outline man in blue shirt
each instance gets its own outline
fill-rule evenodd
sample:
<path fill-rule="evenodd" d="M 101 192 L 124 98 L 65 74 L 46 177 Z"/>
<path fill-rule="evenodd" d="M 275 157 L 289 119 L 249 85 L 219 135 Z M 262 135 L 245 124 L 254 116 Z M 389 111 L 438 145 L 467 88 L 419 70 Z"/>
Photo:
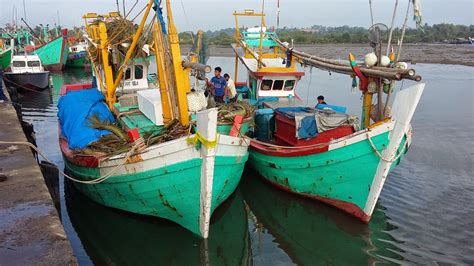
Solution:
<path fill-rule="evenodd" d="M 3 84 L 2 86 L 3 78 L 3 70 L 1 65 L 0 67 L 0 103 L 2 103 L 8 101 L 8 99 L 5 95 L 3 91 Z"/>
<path fill-rule="evenodd" d="M 224 103 L 225 87 L 226 89 L 227 83 L 226 79 L 222 76 L 221 75 L 222 70 L 220 67 L 216 67 L 215 70 L 215 76 L 209 81 L 207 81 L 207 85 L 211 88 L 211 95 L 213 95 L 215 102 L 220 103 Z"/>

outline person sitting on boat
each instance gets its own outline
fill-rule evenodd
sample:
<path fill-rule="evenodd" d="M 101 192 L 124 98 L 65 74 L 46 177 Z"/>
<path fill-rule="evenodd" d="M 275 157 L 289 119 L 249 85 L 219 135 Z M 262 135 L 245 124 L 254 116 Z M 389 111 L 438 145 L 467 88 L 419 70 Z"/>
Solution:
<path fill-rule="evenodd" d="M 237 94 L 235 84 L 233 80 L 231 79 L 229 74 L 225 72 L 224 77 L 227 83 L 226 91 L 226 95 L 229 96 L 231 102 L 235 102 L 237 99 Z"/>
<path fill-rule="evenodd" d="M 8 100 L 8 99 L 5 95 L 3 89 L 3 68 L 4 67 L 0 66 L 0 103 L 7 102 Z"/>
<path fill-rule="evenodd" d="M 213 95 L 214 99 L 215 102 L 220 103 L 224 103 L 224 101 L 225 89 L 227 85 L 227 81 L 225 79 L 221 74 L 222 70 L 221 67 L 216 67 L 215 70 L 215 75 L 210 81 L 206 79 L 207 83 L 208 86 L 211 87 L 211 95 Z"/>
<path fill-rule="evenodd" d="M 325 104 L 326 106 L 327 102 L 326 104 L 324 96 L 321 95 L 317 97 L 317 102 L 318 102 L 315 107 L 316 109 L 318 105 L 321 104 Z"/>

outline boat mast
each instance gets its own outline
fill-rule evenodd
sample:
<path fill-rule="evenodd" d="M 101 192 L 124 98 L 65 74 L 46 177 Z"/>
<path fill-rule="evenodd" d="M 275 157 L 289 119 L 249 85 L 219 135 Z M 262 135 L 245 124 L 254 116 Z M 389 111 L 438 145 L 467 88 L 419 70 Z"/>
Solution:
<path fill-rule="evenodd" d="M 181 52 L 179 44 L 179 38 L 178 33 L 173 20 L 172 12 L 171 7 L 170 0 L 166 0 L 166 6 L 168 21 L 168 31 L 169 41 L 170 47 L 169 47 L 172 59 L 173 70 L 174 74 L 174 81 L 176 85 L 176 90 L 177 100 L 179 112 L 179 120 L 182 125 L 188 125 L 189 123 L 187 96 L 186 94 L 189 89 L 186 85 L 185 79 L 190 78 L 185 75 L 182 63 Z"/>

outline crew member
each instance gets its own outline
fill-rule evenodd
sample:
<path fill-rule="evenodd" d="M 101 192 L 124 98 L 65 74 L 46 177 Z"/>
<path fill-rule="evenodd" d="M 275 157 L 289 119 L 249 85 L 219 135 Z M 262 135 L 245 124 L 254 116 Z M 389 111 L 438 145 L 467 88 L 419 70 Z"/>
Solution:
<path fill-rule="evenodd" d="M 229 74 L 225 72 L 224 77 L 227 83 L 226 91 L 226 95 L 229 96 L 231 102 L 235 102 L 237 99 L 237 94 L 235 84 L 233 80 L 231 79 Z"/>
<path fill-rule="evenodd" d="M 327 104 L 325 101 L 325 100 L 324 96 L 321 95 L 317 97 L 317 102 L 319 103 L 317 103 L 315 108 L 318 108 L 316 107 L 320 104 Z"/>
<path fill-rule="evenodd" d="M 222 76 L 221 75 L 222 70 L 221 67 L 216 67 L 215 70 L 215 75 L 209 82 L 207 79 L 207 84 L 211 89 L 211 95 L 213 95 L 215 102 L 220 103 L 224 103 L 225 87 L 226 89 L 227 83 L 226 79 Z"/>

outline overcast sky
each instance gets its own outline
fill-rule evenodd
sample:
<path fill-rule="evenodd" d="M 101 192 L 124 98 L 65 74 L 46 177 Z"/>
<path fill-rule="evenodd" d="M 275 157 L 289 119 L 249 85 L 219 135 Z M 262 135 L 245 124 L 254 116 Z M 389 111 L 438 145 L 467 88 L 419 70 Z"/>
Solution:
<path fill-rule="evenodd" d="M 370 23 L 370 15 L 368 7 L 368 0 L 280 0 L 280 26 L 295 27 L 305 27 L 313 25 L 338 26 L 346 25 L 367 27 Z M 176 24 L 179 31 L 203 29 L 208 30 L 213 30 L 235 26 L 231 15 L 234 10 L 240 11 L 246 8 L 251 8 L 261 11 L 261 0 L 171 0 Z M 57 22 L 57 16 L 58 10 L 61 24 L 68 27 L 82 25 L 81 16 L 87 12 L 103 13 L 116 9 L 116 0 L 24 0 L 26 4 L 26 15 L 28 23 L 35 25 L 42 23 L 53 24 Z M 459 24 L 473 24 L 474 0 L 422 0 L 423 21 L 429 24 L 433 24 L 445 22 Z M 0 0 L 0 25 L 11 22 L 13 11 L 15 5 L 18 11 L 19 24 L 21 24 L 20 18 L 24 16 L 22 0 Z M 375 20 L 389 25 L 395 0 L 372 0 L 373 4 Z M 265 0 L 265 11 L 267 15 L 267 23 L 270 27 L 276 24 L 276 0 Z M 396 24 L 401 26 L 405 12 L 408 0 L 400 0 Z M 140 0 L 134 12 L 140 10 L 145 4 L 147 0 Z M 126 7 L 130 8 L 136 0 L 126 0 Z M 254 20 L 243 24 L 250 26 L 257 24 Z M 414 27 L 414 23 L 410 18 L 410 26 Z"/>

